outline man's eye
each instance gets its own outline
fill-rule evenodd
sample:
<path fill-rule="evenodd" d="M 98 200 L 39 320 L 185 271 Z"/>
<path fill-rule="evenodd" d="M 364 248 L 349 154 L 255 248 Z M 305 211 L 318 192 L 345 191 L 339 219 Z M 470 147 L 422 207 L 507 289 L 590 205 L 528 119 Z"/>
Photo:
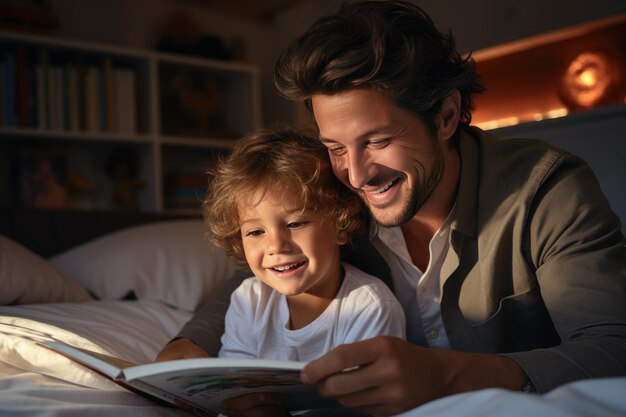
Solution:
<path fill-rule="evenodd" d="M 345 154 L 346 152 L 346 148 L 344 147 L 331 147 L 333 148 L 328 148 L 329 153 L 333 156 L 341 156 Z"/>
<path fill-rule="evenodd" d="M 246 233 L 245 236 L 255 237 L 259 236 L 263 234 L 263 231 L 261 230 L 251 230 Z"/>
<path fill-rule="evenodd" d="M 368 147 L 376 149 L 380 149 L 385 147 L 389 144 L 389 140 L 387 139 L 384 139 L 380 140 L 373 140 L 368 142 Z"/>

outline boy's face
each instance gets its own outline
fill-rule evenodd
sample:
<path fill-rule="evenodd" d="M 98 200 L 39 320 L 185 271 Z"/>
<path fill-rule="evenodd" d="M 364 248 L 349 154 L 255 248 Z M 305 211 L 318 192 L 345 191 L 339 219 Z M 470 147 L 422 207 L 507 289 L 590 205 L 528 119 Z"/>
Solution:
<path fill-rule="evenodd" d="M 309 211 L 302 211 L 300 206 L 284 189 L 277 192 L 258 192 L 249 194 L 239 199 L 239 214 L 241 222 L 241 233 L 246 260 L 257 278 L 286 296 L 303 296 L 310 295 L 327 298 L 334 297 L 339 287 L 341 273 L 339 245 L 344 244 L 347 240 L 345 232 L 338 232 L 333 224 L 327 221 L 322 222 L 320 215 Z"/>

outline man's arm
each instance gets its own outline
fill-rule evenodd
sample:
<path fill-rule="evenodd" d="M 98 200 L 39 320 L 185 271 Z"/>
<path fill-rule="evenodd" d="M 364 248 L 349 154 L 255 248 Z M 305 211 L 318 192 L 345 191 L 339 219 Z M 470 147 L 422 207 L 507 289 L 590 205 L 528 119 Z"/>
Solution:
<path fill-rule="evenodd" d="M 215 297 L 209 300 L 179 332 L 176 337 L 165 346 L 157 356 L 156 361 L 160 361 L 209 356 L 217 356 L 221 345 L 221 337 L 224 332 L 224 318 L 229 305 L 232 292 L 239 286 L 244 279 L 253 275 L 249 269 L 243 269 L 235 273 L 224 285 Z"/>
<path fill-rule="evenodd" d="M 518 362 L 526 372 L 539 392 L 545 392 L 565 383 L 579 379 L 626 375 L 626 310 L 623 305 L 626 298 L 626 246 L 619 219 L 612 211 L 588 165 L 577 158 L 570 156 L 543 185 L 536 196 L 528 232 L 527 257 L 536 271 L 542 298 L 562 343 L 554 347 L 505 354 Z"/>

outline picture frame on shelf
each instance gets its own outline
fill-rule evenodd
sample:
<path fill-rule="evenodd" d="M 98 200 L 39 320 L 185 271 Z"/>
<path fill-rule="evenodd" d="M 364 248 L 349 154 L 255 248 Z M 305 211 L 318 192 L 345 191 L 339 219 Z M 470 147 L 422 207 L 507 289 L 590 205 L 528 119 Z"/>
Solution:
<path fill-rule="evenodd" d="M 12 153 L 10 177 L 13 181 L 11 188 L 19 206 L 25 208 L 50 209 L 94 209 L 94 198 L 97 193 L 97 188 L 94 173 L 89 164 L 89 158 L 85 153 L 79 150 L 72 150 L 41 148 L 24 148 L 18 149 Z"/>

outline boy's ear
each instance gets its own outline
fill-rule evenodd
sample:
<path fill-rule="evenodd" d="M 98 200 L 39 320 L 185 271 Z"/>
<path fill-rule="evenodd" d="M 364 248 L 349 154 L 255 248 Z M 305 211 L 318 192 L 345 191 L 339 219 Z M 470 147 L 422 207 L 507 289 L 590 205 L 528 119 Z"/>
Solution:
<path fill-rule="evenodd" d="M 343 245 L 347 243 L 348 241 L 348 233 L 344 230 L 340 230 L 342 231 L 339 231 L 337 236 L 337 240 L 336 240 L 338 245 Z"/>

